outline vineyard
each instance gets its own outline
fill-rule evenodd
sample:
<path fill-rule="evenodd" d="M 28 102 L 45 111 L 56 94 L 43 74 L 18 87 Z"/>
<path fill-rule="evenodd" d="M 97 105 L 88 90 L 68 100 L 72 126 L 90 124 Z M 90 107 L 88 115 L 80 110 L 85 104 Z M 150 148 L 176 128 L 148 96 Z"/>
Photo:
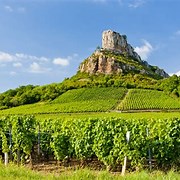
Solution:
<path fill-rule="evenodd" d="M 121 110 L 147 110 L 156 109 L 167 110 L 174 109 L 172 110 L 180 109 L 180 101 L 178 98 L 174 98 L 169 96 L 163 92 L 161 91 L 152 90 L 136 89 L 130 89 L 127 94 L 126 96 L 116 109 Z"/>
<path fill-rule="evenodd" d="M 112 111 L 114 112 L 94 112 L 76 113 L 60 113 L 42 114 L 36 114 L 34 115 L 36 118 L 41 120 L 46 119 L 60 119 L 58 118 L 65 119 L 69 119 L 73 120 L 74 119 L 78 119 L 93 118 L 113 118 L 111 117 L 126 119 L 143 119 L 141 118 L 150 119 L 171 119 L 177 117 L 175 118 L 180 118 L 180 112 L 136 112 L 132 113 L 128 112 L 129 113 L 122 113 L 116 112 Z"/>
<path fill-rule="evenodd" d="M 149 111 L 150 110 L 154 111 L 158 110 L 162 111 L 169 110 L 175 110 L 180 111 L 180 103 L 179 98 L 174 98 L 168 95 L 161 91 L 152 90 L 134 89 L 119 88 L 111 87 L 106 88 L 86 88 L 76 89 L 70 90 L 64 93 L 54 100 L 50 102 L 43 102 L 15 107 L 9 109 L 1 110 L 0 113 L 1 116 L 11 114 L 22 114 L 32 115 L 43 114 L 50 115 L 48 114 L 77 113 L 90 113 L 94 112 L 101 113 L 99 112 L 121 111 L 135 110 L 141 111 L 145 110 Z"/>
<path fill-rule="evenodd" d="M 123 98 L 127 90 L 124 88 L 81 88 L 83 89 L 79 89 L 71 90 L 63 94 L 56 99 L 50 103 L 39 103 L 27 105 L 25 105 L 1 111 L 1 114 L 34 114 L 41 113 L 46 114 L 58 112 L 61 113 L 67 113 L 88 112 L 104 112 L 112 109 Z"/>
<path fill-rule="evenodd" d="M 150 119 L 136 119 L 106 118 L 97 118 L 83 119 L 65 120 L 61 119 L 57 120 L 52 120 L 48 119 L 44 120 L 37 120 L 31 116 L 9 116 L 0 119 L 0 143 L 1 155 L 8 153 L 11 160 L 19 163 L 29 161 L 33 164 L 33 158 L 40 156 L 44 154 L 48 157 L 52 155 L 56 160 L 61 161 L 75 159 L 85 161 L 89 159 L 96 158 L 103 163 L 105 167 L 112 169 L 122 166 L 124 157 L 127 156 L 130 168 L 141 167 L 147 164 L 147 160 L 149 156 L 148 152 L 151 152 L 151 158 L 155 159 L 157 167 L 180 167 L 180 118 L 166 119 L 160 119 L 156 120 Z M 130 140 L 127 144 L 126 134 L 128 130 L 130 133 Z"/>

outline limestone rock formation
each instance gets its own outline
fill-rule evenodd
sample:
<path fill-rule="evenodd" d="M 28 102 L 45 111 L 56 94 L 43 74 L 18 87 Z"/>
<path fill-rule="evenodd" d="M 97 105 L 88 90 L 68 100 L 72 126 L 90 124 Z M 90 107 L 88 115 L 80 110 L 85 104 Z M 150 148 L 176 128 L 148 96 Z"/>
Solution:
<path fill-rule="evenodd" d="M 85 72 L 91 74 L 120 74 L 124 73 L 143 74 L 153 77 L 165 78 L 170 76 L 163 70 L 158 68 L 159 67 L 149 65 L 146 61 L 142 61 L 139 55 L 136 53 L 131 45 L 127 43 L 127 37 L 124 35 L 120 35 L 119 33 L 109 30 L 108 31 L 104 31 L 102 35 L 102 48 L 97 50 L 80 65 L 79 70 L 81 72 Z"/>
<path fill-rule="evenodd" d="M 105 49 L 110 50 L 116 52 L 120 54 L 122 54 L 132 57 L 137 60 L 141 61 L 141 59 L 139 55 L 134 51 L 133 47 L 129 44 L 128 44 L 127 40 L 127 36 L 125 35 L 121 35 L 118 33 L 111 30 L 106 30 L 108 31 L 104 31 L 102 35 L 102 48 Z"/>

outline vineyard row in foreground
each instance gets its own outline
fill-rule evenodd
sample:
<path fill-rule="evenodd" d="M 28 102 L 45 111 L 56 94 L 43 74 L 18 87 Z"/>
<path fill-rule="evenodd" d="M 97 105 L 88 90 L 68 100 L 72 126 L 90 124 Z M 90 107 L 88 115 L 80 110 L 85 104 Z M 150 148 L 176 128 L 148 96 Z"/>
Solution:
<path fill-rule="evenodd" d="M 153 159 L 156 159 L 158 167 L 180 167 L 180 119 L 176 118 L 172 119 L 147 120 L 149 119 L 129 120 L 118 118 L 101 118 L 87 119 L 65 120 L 47 120 L 39 121 L 31 116 L 11 116 L 0 119 L 0 148 L 3 153 L 8 153 L 12 155 L 14 160 L 17 161 L 18 157 L 23 161 L 24 160 L 31 157 L 31 155 L 36 153 L 37 145 L 41 153 L 48 155 L 54 155 L 54 159 L 61 160 L 74 158 L 84 160 L 95 157 L 99 160 L 104 163 L 105 166 L 113 168 L 123 164 L 124 157 L 127 156 L 130 162 L 131 167 L 143 166 L 146 162 L 145 161 L 148 157 L 148 152 L 150 149 Z M 126 131 L 130 131 L 130 140 L 127 144 L 126 135 Z M 147 128 L 149 132 L 147 135 Z"/>

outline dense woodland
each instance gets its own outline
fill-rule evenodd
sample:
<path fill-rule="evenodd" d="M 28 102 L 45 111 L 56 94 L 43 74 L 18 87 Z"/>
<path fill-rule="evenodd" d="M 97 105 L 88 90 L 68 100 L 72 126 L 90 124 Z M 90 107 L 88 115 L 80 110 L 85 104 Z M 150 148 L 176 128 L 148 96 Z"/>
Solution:
<path fill-rule="evenodd" d="M 87 87 L 89 88 L 94 87 L 124 87 L 129 89 L 133 88 L 148 89 L 153 89 L 166 92 L 167 94 L 176 98 L 180 98 L 180 77 L 174 75 L 168 78 L 158 80 L 144 75 L 138 74 L 131 74 L 133 73 L 118 75 L 105 75 L 101 74 L 97 75 L 91 75 L 84 73 L 78 72 L 76 75 L 70 78 L 66 78 L 63 82 L 59 83 L 55 83 L 47 85 L 41 86 L 32 86 L 34 85 L 21 86 L 15 89 L 11 89 L 5 92 L 0 94 L 0 109 L 5 109 L 18 106 L 20 105 L 36 103 L 37 102 L 52 101 L 60 95 L 69 90 Z"/>

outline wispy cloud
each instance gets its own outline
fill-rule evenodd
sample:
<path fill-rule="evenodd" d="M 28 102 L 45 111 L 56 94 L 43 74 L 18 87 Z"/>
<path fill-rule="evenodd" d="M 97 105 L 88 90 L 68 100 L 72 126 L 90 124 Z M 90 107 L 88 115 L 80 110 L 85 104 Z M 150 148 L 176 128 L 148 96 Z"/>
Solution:
<path fill-rule="evenodd" d="M 180 29 L 179 29 L 175 31 L 169 36 L 169 39 L 174 41 L 175 40 L 179 39 L 180 35 Z"/>
<path fill-rule="evenodd" d="M 180 30 L 177 30 L 175 33 L 176 36 L 180 36 Z"/>
<path fill-rule="evenodd" d="M 42 66 L 36 62 L 34 62 L 30 65 L 29 72 L 34 73 L 45 73 L 51 71 L 51 68 L 46 68 Z"/>
<path fill-rule="evenodd" d="M 14 61 L 14 57 L 10 54 L 5 52 L 0 52 L 0 63 L 5 62 L 10 62 Z"/>
<path fill-rule="evenodd" d="M 18 68 L 21 67 L 22 67 L 22 63 L 18 62 L 17 63 L 13 63 L 13 66 Z"/>
<path fill-rule="evenodd" d="M 68 66 L 69 64 L 69 60 L 68 59 L 60 58 L 56 58 L 53 60 L 53 64 L 63 66 Z"/>
<path fill-rule="evenodd" d="M 13 12 L 13 8 L 10 6 L 6 5 L 5 7 L 4 5 L 4 9 L 9 12 Z"/>
<path fill-rule="evenodd" d="M 145 4 L 145 0 L 133 0 L 131 1 L 133 2 L 129 3 L 129 7 L 132 8 L 137 8 Z"/>
<path fill-rule="evenodd" d="M 169 73 L 170 76 L 175 75 L 180 76 L 180 71 L 179 71 L 175 73 Z"/>
<path fill-rule="evenodd" d="M 25 54 L 21 53 L 12 54 L 0 51 L 0 63 L 3 63 L 1 62 L 6 63 L 10 62 L 25 61 L 49 61 L 49 59 L 45 57 L 39 57 Z"/>
<path fill-rule="evenodd" d="M 176 75 L 180 76 L 180 72 L 179 70 L 176 74 Z"/>
<path fill-rule="evenodd" d="M 133 8 L 135 9 L 138 8 L 142 6 L 146 3 L 147 3 L 148 0 L 86 0 L 93 3 L 105 4 L 116 3 L 118 3 L 116 4 L 124 7 Z"/>
<path fill-rule="evenodd" d="M 34 56 L 21 53 L 16 53 L 15 55 L 15 59 L 21 60 L 24 59 L 35 61 L 42 61 L 46 62 L 49 61 L 49 58 L 43 57 L 44 56 L 40 57 Z"/>
<path fill-rule="evenodd" d="M 17 12 L 21 13 L 25 13 L 26 12 L 26 8 L 24 7 L 18 7 L 17 10 Z"/>
<path fill-rule="evenodd" d="M 17 73 L 15 71 L 11 71 L 10 74 L 11 76 L 15 76 Z"/>
<path fill-rule="evenodd" d="M 154 49 L 150 43 L 146 40 L 143 40 L 144 45 L 143 45 L 140 47 L 135 47 L 135 49 L 134 50 L 140 55 L 143 60 L 147 60 L 149 56 Z"/>
<path fill-rule="evenodd" d="M 26 71 L 32 73 L 43 73 L 47 72 L 52 71 L 53 67 L 53 65 L 55 65 L 63 67 L 70 65 L 70 61 L 76 58 L 77 58 L 78 54 L 73 54 L 72 56 L 68 56 L 67 58 L 58 57 L 54 58 L 50 58 L 42 56 L 40 57 L 26 54 L 22 53 L 18 53 L 12 54 L 5 52 L 0 51 L 0 67 L 3 67 L 8 66 L 15 69 L 13 69 L 14 72 L 17 68 L 21 68 L 20 70 L 24 72 Z"/>
<path fill-rule="evenodd" d="M 26 12 L 26 8 L 24 7 L 14 7 L 7 5 L 4 6 L 5 11 L 13 13 L 12 12 L 22 13 L 25 13 Z"/>

